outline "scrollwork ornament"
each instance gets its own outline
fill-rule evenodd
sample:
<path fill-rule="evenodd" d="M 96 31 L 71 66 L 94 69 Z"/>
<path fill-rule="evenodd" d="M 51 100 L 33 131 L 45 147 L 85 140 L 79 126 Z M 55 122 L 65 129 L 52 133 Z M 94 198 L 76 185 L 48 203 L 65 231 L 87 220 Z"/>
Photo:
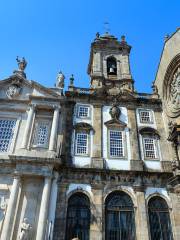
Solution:
<path fill-rule="evenodd" d="M 12 99 L 18 96 L 19 96 L 21 88 L 16 85 L 12 84 L 14 85 L 9 86 L 6 91 L 6 94 L 9 99 Z"/>

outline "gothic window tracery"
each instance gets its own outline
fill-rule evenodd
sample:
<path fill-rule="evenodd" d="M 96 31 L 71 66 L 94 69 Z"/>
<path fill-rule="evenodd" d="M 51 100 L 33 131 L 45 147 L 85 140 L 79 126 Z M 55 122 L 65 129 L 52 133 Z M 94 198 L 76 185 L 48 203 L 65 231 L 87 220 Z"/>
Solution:
<path fill-rule="evenodd" d="M 148 205 L 148 211 L 149 217 L 150 229 L 151 239 L 154 240 L 173 240 L 171 225 L 170 219 L 168 206 L 164 199 L 160 197 L 157 196 L 150 199 Z"/>
<path fill-rule="evenodd" d="M 106 233 L 105 231 L 106 236 L 106 240 L 135 240 L 136 238 L 135 227 L 134 212 L 134 208 L 133 203 L 129 195 L 123 192 L 115 192 L 110 194 L 107 198 L 105 207 L 106 221 Z"/>
<path fill-rule="evenodd" d="M 70 240 L 74 238 L 77 238 L 83 240 L 89 240 L 90 224 L 90 203 L 88 198 L 85 194 L 79 193 L 75 193 L 75 194 L 71 196 L 68 202 L 67 216 L 66 229 L 66 240 Z"/>

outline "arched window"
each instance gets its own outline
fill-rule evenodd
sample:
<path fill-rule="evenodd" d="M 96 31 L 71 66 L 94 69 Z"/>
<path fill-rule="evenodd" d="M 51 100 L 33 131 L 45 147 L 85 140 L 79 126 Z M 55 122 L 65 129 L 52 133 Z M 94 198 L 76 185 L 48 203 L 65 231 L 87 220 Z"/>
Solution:
<path fill-rule="evenodd" d="M 173 239 L 170 220 L 169 214 L 169 210 L 167 204 L 164 199 L 163 199 L 160 197 L 154 197 L 150 199 L 148 206 L 149 220 L 150 226 L 151 240 L 171 240 Z"/>
<path fill-rule="evenodd" d="M 76 237 L 77 237 L 81 240 L 89 240 L 90 220 L 90 204 L 89 200 L 87 196 L 81 193 L 77 193 L 73 195 L 72 195 L 69 200 L 68 203 L 67 215 L 66 230 L 66 240 L 71 240 Z"/>
<path fill-rule="evenodd" d="M 109 57 L 107 60 L 107 74 L 110 75 L 117 75 L 117 63 L 115 58 L 113 57 Z"/>
<path fill-rule="evenodd" d="M 106 240 L 135 240 L 136 238 L 135 228 L 134 213 L 134 208 L 133 203 L 130 197 L 126 193 L 122 192 L 116 192 L 109 195 L 106 200 Z"/>

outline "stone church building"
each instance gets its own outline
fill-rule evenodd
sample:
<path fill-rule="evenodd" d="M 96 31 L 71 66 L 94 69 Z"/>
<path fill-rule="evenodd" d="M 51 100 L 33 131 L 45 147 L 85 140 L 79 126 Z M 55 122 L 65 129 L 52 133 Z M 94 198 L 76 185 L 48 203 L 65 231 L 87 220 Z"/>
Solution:
<path fill-rule="evenodd" d="M 138 93 L 134 87 L 134 80 L 131 73 L 130 60 L 131 47 L 123 35 L 120 40 L 108 33 L 101 35 L 97 33 L 95 38 L 91 45 L 88 72 L 90 79 L 90 88 L 83 88 L 74 86 L 74 76 L 71 76 L 68 90 L 64 92 L 64 74 L 59 72 L 55 87 L 48 88 L 28 79 L 24 71 L 27 64 L 26 60 L 17 58 L 18 68 L 10 77 L 0 81 L 0 240 L 70 240 L 74 239 L 85 240 L 180 240 L 180 28 L 175 33 L 165 39 L 163 50 L 160 59 L 155 79 L 152 86 L 152 94 Z"/>

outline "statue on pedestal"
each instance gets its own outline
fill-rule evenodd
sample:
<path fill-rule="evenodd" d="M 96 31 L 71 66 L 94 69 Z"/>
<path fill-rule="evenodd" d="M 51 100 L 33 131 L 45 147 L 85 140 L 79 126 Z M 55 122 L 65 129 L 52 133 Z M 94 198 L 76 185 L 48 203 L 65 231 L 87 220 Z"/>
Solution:
<path fill-rule="evenodd" d="M 28 240 L 29 238 L 28 239 L 29 235 L 29 232 L 32 227 L 28 222 L 28 219 L 26 218 L 25 217 L 21 225 L 21 231 L 19 235 L 19 240 Z"/>

